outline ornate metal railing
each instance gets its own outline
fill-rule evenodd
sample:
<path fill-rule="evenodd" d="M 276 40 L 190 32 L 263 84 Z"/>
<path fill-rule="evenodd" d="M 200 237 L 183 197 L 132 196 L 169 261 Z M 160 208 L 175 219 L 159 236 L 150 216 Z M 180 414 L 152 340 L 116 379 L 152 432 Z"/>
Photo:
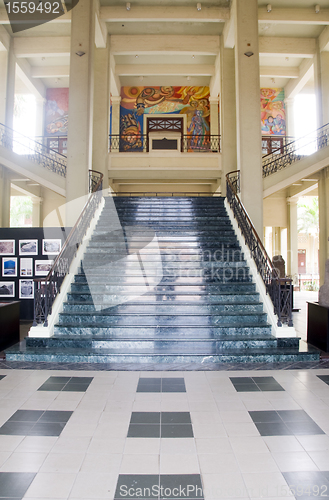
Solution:
<path fill-rule="evenodd" d="M 0 124 L 0 145 L 32 161 L 37 163 L 45 168 L 62 176 L 66 177 L 67 160 L 65 156 L 28 137 L 25 136 L 2 124 Z"/>
<path fill-rule="evenodd" d="M 277 151 L 274 151 L 270 154 L 263 157 L 262 165 L 263 167 L 263 177 L 266 177 L 271 174 L 283 169 L 307 156 L 329 145 L 329 123 L 318 129 L 314 132 L 285 145 Z"/>
<path fill-rule="evenodd" d="M 188 153 L 195 152 L 220 152 L 220 135 L 199 134 L 201 135 L 182 135 L 180 140 L 174 139 L 168 140 L 167 144 L 163 143 L 163 147 L 158 146 L 156 150 L 153 146 L 153 150 L 179 151 Z M 109 152 L 149 152 L 151 138 L 145 134 L 111 134 L 109 137 Z"/>
<path fill-rule="evenodd" d="M 85 235 L 93 217 L 102 199 L 102 189 L 103 175 L 98 172 L 90 171 L 94 175 L 98 175 L 98 181 L 94 186 L 93 192 L 89 196 L 88 200 L 75 225 L 70 232 L 64 244 L 60 253 L 55 260 L 51 270 L 46 277 L 34 279 L 34 316 L 33 327 L 43 323 L 44 327 L 48 326 L 48 317 L 52 312 L 52 308 L 55 298 L 60 292 L 63 281 L 65 277 L 69 272 L 70 266 Z"/>
<path fill-rule="evenodd" d="M 267 291 L 273 303 L 274 311 L 278 318 L 277 326 L 282 326 L 283 322 L 288 324 L 288 326 L 293 326 L 292 317 L 292 279 L 285 277 L 280 277 L 278 270 L 273 265 L 260 238 L 243 205 L 238 195 L 240 183 L 240 171 L 235 171 L 227 174 L 226 179 L 227 199 L 247 245 L 250 249 L 251 255 L 256 265 L 257 269 L 263 280 Z"/>

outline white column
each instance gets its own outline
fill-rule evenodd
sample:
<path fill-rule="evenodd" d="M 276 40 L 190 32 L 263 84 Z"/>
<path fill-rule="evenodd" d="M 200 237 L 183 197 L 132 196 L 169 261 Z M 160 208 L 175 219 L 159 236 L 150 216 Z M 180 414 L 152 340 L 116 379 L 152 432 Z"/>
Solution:
<path fill-rule="evenodd" d="M 322 105 L 322 125 L 329 124 L 329 52 L 322 51 L 320 55 L 321 67 L 321 83 Z"/>
<path fill-rule="evenodd" d="M 219 134 L 219 97 L 211 97 L 209 98 L 210 108 L 210 135 L 213 136 L 218 136 Z M 217 150 L 215 141 L 213 141 L 213 148 L 211 149 Z"/>
<path fill-rule="evenodd" d="M 294 112 L 294 98 L 286 98 L 284 101 L 285 105 L 286 115 L 286 135 L 290 137 L 295 137 L 295 133 Z"/>
<path fill-rule="evenodd" d="M 298 242 L 297 219 L 297 200 L 288 199 L 287 203 L 288 207 L 288 212 L 287 216 L 288 220 L 287 237 L 287 274 L 292 277 L 298 274 Z"/>
<path fill-rule="evenodd" d="M 258 41 L 258 0 L 236 0 L 235 19 L 235 59 L 236 81 L 236 105 L 237 127 L 237 153 L 238 167 L 241 172 L 241 199 L 259 235 L 263 235 L 263 188 L 261 154 L 260 91 L 259 54 Z"/>
<path fill-rule="evenodd" d="M 272 254 L 273 256 L 277 255 L 281 255 L 281 228 L 279 227 L 273 227 L 272 230 Z"/>
<path fill-rule="evenodd" d="M 69 104 L 68 145 L 66 188 L 66 202 L 77 200 L 74 209 L 68 207 L 66 218 L 66 224 L 70 226 L 74 225 L 83 207 L 84 201 L 83 197 L 88 194 L 89 174 L 92 164 L 92 131 L 93 109 L 93 89 L 94 29 L 95 16 L 93 0 L 82 0 L 71 11 L 71 38 L 70 71 Z"/>
<path fill-rule="evenodd" d="M 10 178 L 8 174 L 8 170 L 4 166 L 0 165 L 0 227 L 10 227 L 10 193 L 11 189 L 10 182 Z"/>
<path fill-rule="evenodd" d="M 318 186 L 319 206 L 319 261 L 320 281 L 320 285 L 324 284 L 325 270 L 325 263 L 329 256 L 329 166 L 320 171 Z"/>
<path fill-rule="evenodd" d="M 94 170 L 100 171 L 104 175 L 103 184 L 104 189 L 108 187 L 108 155 L 109 125 L 109 109 L 110 103 L 109 99 L 110 95 L 109 90 L 109 49 L 108 48 L 99 48 L 95 49 L 94 60 L 94 75 L 95 79 L 94 86 L 94 101 L 93 124 L 93 158 L 92 165 Z"/>
<path fill-rule="evenodd" d="M 7 51 L 0 51 L 0 123 L 4 124 L 6 119 L 6 100 L 7 80 L 7 63 L 8 65 Z"/>
<path fill-rule="evenodd" d="M 112 107 L 111 119 L 112 121 L 112 135 L 117 135 L 117 137 L 120 133 L 120 107 L 121 97 L 119 96 L 113 96 L 111 97 Z M 119 147 L 115 148 L 112 147 L 112 152 L 117 152 L 119 151 Z"/>
<path fill-rule="evenodd" d="M 235 82 L 235 66 L 234 49 L 224 48 L 223 37 L 221 37 L 221 83 L 220 106 L 221 128 L 220 126 L 221 142 L 222 172 L 221 179 L 221 192 L 224 197 L 226 193 L 226 174 L 237 169 L 237 151 L 236 146 L 237 142 L 236 129 L 236 105 Z"/>
<path fill-rule="evenodd" d="M 45 103 L 45 99 L 43 98 L 36 98 L 36 128 L 35 133 L 36 137 L 40 137 L 44 136 L 44 117 L 45 107 L 44 109 Z"/>
<path fill-rule="evenodd" d="M 5 121 L 6 126 L 12 129 L 13 128 L 14 112 L 15 88 L 16 65 L 16 61 L 13 49 L 13 39 L 11 39 L 10 45 L 8 53 L 7 66 L 6 98 Z"/>
<path fill-rule="evenodd" d="M 32 227 L 40 227 L 41 225 L 41 213 L 42 199 L 40 198 L 36 198 L 32 197 Z"/>

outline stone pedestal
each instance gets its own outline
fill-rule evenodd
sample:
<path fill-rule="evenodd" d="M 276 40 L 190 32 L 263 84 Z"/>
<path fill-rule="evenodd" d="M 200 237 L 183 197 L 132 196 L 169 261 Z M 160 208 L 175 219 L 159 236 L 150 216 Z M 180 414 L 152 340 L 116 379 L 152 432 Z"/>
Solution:
<path fill-rule="evenodd" d="M 320 349 L 325 352 L 329 352 L 329 307 L 322 306 L 317 303 L 312 303 L 308 302 L 308 312 L 307 335 L 307 342 Z"/>
<path fill-rule="evenodd" d="M 324 283 L 321 287 L 319 291 L 319 304 L 324 307 L 329 307 L 329 258 L 326 262 L 325 267 L 325 276 Z"/>

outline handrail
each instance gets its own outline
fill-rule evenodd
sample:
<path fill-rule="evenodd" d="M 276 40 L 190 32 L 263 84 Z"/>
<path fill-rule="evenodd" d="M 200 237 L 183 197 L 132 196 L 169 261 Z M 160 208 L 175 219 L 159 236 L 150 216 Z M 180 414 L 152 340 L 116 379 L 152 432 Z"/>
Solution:
<path fill-rule="evenodd" d="M 15 149 L 22 151 L 22 155 L 30 160 L 35 162 L 51 171 L 66 178 L 67 160 L 66 156 L 55 151 L 34 140 L 31 138 L 23 135 L 8 127 L 1 123 L 0 124 L 0 144 L 7 149 L 16 152 Z"/>
<path fill-rule="evenodd" d="M 291 142 L 281 147 L 269 154 L 265 155 L 262 159 L 263 177 L 266 177 L 271 174 L 283 169 L 308 155 L 313 153 L 329 145 L 329 123 L 319 128 L 315 131 Z M 281 154 L 277 152 L 280 150 Z"/>
<path fill-rule="evenodd" d="M 98 176 L 98 181 L 94 186 L 94 188 L 88 199 L 76 223 L 70 232 L 58 256 L 57 256 L 51 269 L 46 277 L 34 279 L 34 317 L 33 326 L 43 323 L 45 327 L 48 326 L 48 315 L 51 314 L 54 301 L 56 297 L 60 292 L 62 283 L 65 277 L 69 272 L 70 266 L 83 239 L 102 197 L 102 192 L 103 174 L 96 171 L 90 171 L 91 175 Z"/>
<path fill-rule="evenodd" d="M 135 133 L 126 134 L 120 133 L 122 134 L 109 134 L 109 152 L 122 152 L 132 153 L 136 152 L 149 152 L 150 146 L 150 136 L 147 134 L 141 134 Z M 220 153 L 220 143 L 221 137 L 220 135 L 200 134 L 182 134 L 179 140 L 180 152 L 184 153 L 199 152 L 209 152 Z M 172 149 L 164 147 L 162 150 L 171 151 L 177 151 L 177 149 Z M 171 131 L 162 130 L 157 131 L 165 134 Z M 168 135 L 166 139 L 171 139 Z"/>
<path fill-rule="evenodd" d="M 259 236 L 238 195 L 240 183 L 240 171 L 231 171 L 226 176 L 227 198 L 234 215 L 255 263 L 258 271 L 261 276 L 274 307 L 274 312 L 278 317 L 278 326 L 282 326 L 282 322 L 287 322 L 289 326 L 293 326 L 292 317 L 292 278 L 280 277 L 278 271 L 274 266 Z"/>

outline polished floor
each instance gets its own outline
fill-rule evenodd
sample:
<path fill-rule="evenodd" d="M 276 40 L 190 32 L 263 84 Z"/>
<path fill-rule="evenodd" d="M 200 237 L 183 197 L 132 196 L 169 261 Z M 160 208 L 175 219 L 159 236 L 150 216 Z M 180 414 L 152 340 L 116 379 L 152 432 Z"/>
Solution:
<path fill-rule="evenodd" d="M 315 368 L 311 365 L 306 369 L 238 370 L 206 371 L 113 371 L 30 369 L 0 369 L 0 498 L 39 500 L 80 499 L 200 499 L 261 499 L 329 497 L 329 371 L 324 368 Z"/>

